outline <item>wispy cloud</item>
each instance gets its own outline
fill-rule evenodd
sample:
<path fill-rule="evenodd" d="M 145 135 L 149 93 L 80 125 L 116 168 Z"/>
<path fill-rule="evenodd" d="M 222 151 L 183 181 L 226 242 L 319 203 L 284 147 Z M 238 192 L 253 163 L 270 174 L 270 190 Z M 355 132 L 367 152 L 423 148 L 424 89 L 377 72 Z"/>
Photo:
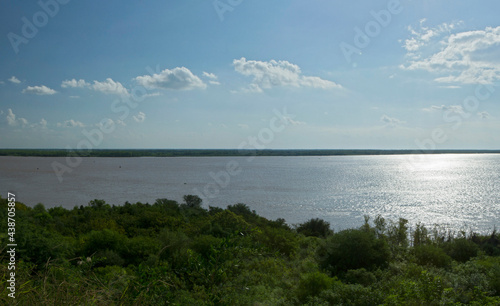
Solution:
<path fill-rule="evenodd" d="M 197 76 L 192 73 L 188 68 L 182 67 L 177 67 L 173 69 L 166 69 L 162 71 L 158 74 L 138 76 L 135 79 L 139 84 L 149 89 L 156 89 L 179 90 L 186 90 L 203 89 L 208 86 Z"/>
<path fill-rule="evenodd" d="M 29 86 L 22 91 L 22 93 L 34 94 L 39 95 L 52 95 L 58 92 L 54 90 L 43 85 L 41 86 Z"/>
<path fill-rule="evenodd" d="M 280 61 L 272 60 L 268 62 L 263 61 L 247 60 L 243 56 L 242 58 L 233 60 L 233 65 L 236 71 L 246 76 L 252 76 L 253 78 L 252 83 L 245 89 L 242 91 L 257 92 L 262 92 L 263 89 L 269 89 L 273 87 L 283 86 L 304 87 L 309 87 L 325 89 L 336 88 L 342 88 L 339 84 L 313 76 L 303 76 L 300 67 L 287 61 Z"/>
<path fill-rule="evenodd" d="M 209 84 L 214 85 L 220 85 L 220 82 L 218 81 L 218 77 L 214 74 L 213 73 L 203 72 L 203 76 L 208 79 Z"/>
<path fill-rule="evenodd" d="M 431 107 L 427 108 L 423 108 L 422 110 L 427 112 L 440 111 L 448 111 L 456 113 L 464 113 L 463 107 L 459 105 L 439 105 L 441 106 L 432 105 Z"/>
<path fill-rule="evenodd" d="M 488 112 L 484 111 L 482 112 L 478 112 L 477 115 L 483 119 L 487 119 L 491 116 L 490 115 Z"/>
<path fill-rule="evenodd" d="M 386 115 L 383 115 L 380 119 L 380 121 L 384 123 L 389 126 L 393 126 L 400 125 L 405 123 L 405 121 L 400 120 L 396 118 L 390 117 Z"/>

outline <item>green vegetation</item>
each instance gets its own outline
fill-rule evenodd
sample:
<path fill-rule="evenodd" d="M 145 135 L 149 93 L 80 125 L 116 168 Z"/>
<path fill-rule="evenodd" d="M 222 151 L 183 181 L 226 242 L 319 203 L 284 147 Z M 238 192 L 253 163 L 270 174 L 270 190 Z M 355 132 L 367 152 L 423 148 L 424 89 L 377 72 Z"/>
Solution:
<path fill-rule="evenodd" d="M 389 155 L 412 154 L 451 154 L 493 153 L 499 154 L 500 150 L 387 150 L 347 149 L 335 150 L 331 149 L 279 150 L 273 150 L 269 149 L 261 150 L 214 149 L 105 149 L 83 150 L 47 149 L 0 149 L 0 156 L 31 156 L 54 157 L 76 156 L 87 157 L 168 157 L 227 156 L 331 156 L 354 155 Z"/>
<path fill-rule="evenodd" d="M 258 215 L 244 204 L 229 205 L 226 209 L 214 207 L 204 208 L 198 196 L 187 195 L 182 204 L 166 199 L 158 199 L 154 204 L 126 203 L 121 206 L 112 206 L 99 199 L 71 210 L 58 207 L 47 209 L 41 203 L 32 208 L 16 202 L 16 276 L 17 288 L 15 301 L 7 296 L 8 256 L 5 251 L 7 240 L 7 223 L 0 223 L 0 235 L 2 250 L 0 257 L 0 304 L 5 305 L 302 305 L 500 305 L 500 236 L 494 231 L 489 235 L 445 233 L 438 228 L 430 229 L 419 223 L 411 233 L 405 218 L 394 222 L 378 216 L 371 223 L 368 217 L 360 228 L 333 232 L 328 223 L 320 219 L 313 219 L 291 228 L 283 219 L 269 220 Z M 7 220 L 7 201 L 0 198 L 0 219 Z"/>

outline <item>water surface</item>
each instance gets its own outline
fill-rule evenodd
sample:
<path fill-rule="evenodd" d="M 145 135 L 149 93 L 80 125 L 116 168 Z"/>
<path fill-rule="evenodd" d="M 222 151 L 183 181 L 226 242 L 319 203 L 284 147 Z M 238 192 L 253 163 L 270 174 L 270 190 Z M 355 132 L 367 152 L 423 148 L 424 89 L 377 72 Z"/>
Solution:
<path fill-rule="evenodd" d="M 299 223 L 315 217 L 326 219 L 337 230 L 361 225 L 365 214 L 373 216 L 380 214 L 385 217 L 395 219 L 403 216 L 413 225 L 417 222 L 445 224 L 455 230 L 472 230 L 487 231 L 493 228 L 500 213 L 500 155 L 490 154 L 442 154 L 434 155 L 345 156 L 311 157 L 257 157 L 251 160 L 246 157 L 83 158 L 83 162 L 70 173 L 65 173 L 61 183 L 52 169 L 52 162 L 66 163 L 65 158 L 29 157 L 0 157 L 0 194 L 5 198 L 7 191 L 16 193 L 17 199 L 29 205 L 41 202 L 47 207 L 62 206 L 66 208 L 87 204 L 91 199 L 102 199 L 111 204 L 120 205 L 127 201 L 132 202 L 152 203 L 158 198 L 165 198 L 181 201 L 184 194 L 199 194 L 204 200 L 204 205 L 224 207 L 230 204 L 245 203 L 261 215 L 271 219 L 284 218 L 290 223 Z"/>

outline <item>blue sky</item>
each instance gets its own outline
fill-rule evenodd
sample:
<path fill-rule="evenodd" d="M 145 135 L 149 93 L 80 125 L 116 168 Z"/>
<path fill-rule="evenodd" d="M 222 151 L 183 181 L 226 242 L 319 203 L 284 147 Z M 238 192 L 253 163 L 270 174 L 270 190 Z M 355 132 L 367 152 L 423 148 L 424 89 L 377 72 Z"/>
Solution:
<path fill-rule="evenodd" d="M 89 1 L 44 0 L 37 1 L 3 1 L 0 16 L 0 148 L 252 148 L 331 149 L 354 148 L 407 149 L 500 149 L 500 23 L 498 16 L 500 5 L 497 1 L 395 1 L 262 1 L 258 0 L 182 1 Z"/>

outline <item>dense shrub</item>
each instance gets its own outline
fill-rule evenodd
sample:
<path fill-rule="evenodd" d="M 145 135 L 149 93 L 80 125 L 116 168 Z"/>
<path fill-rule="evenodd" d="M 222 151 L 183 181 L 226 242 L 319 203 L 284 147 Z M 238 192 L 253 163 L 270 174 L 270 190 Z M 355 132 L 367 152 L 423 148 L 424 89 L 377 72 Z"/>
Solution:
<path fill-rule="evenodd" d="M 451 257 L 446 254 L 443 249 L 435 245 L 431 244 L 427 245 L 422 245 L 414 247 L 413 251 L 416 261 L 419 265 L 431 265 L 437 267 L 448 267 L 451 263 Z"/>
<path fill-rule="evenodd" d="M 457 261 L 462 262 L 466 262 L 471 258 L 477 256 L 479 249 L 478 245 L 471 241 L 464 238 L 460 238 L 458 239 L 454 239 L 446 244 L 444 247 L 446 253 L 452 258 Z"/>
<path fill-rule="evenodd" d="M 368 286 L 376 282 L 376 278 L 374 274 L 371 272 L 363 268 L 359 269 L 351 270 L 348 270 L 343 279 L 346 282 L 352 284 L 359 284 L 364 286 Z"/>
<path fill-rule="evenodd" d="M 61 207 L 46 209 L 41 204 L 31 208 L 16 202 L 16 282 L 18 290 L 15 305 L 82 305 L 87 304 L 114 305 L 376 305 L 500 305 L 500 258 L 486 255 L 495 254 L 499 246 L 498 235 L 471 235 L 469 240 L 441 235 L 430 235 L 420 224 L 413 234 L 414 248 L 407 241 L 407 221 L 387 222 L 379 215 L 374 221 L 374 227 L 370 226 L 368 216 L 360 228 L 324 235 L 313 223 L 319 220 L 320 228 L 326 229 L 325 223 L 318 219 L 305 223 L 301 230 L 292 230 L 283 219 L 271 221 L 257 215 L 244 204 L 236 204 L 226 209 L 183 204 L 161 198 L 152 205 L 140 203 L 112 207 L 97 199 L 88 206 L 67 210 Z M 9 275 L 9 255 L 4 251 L 0 255 L 0 275 Z M 0 243 L 5 246 L 9 238 L 6 222 L 0 222 Z M 7 201 L 0 198 L 0 218 L 7 219 Z M 0 295 L 0 305 L 12 304 L 4 285 L 4 294 Z M 313 230 L 303 236 L 307 229 Z"/>
<path fill-rule="evenodd" d="M 127 237 L 112 230 L 106 229 L 100 231 L 93 231 L 84 238 L 85 241 L 83 247 L 83 251 L 84 255 L 89 256 L 99 251 L 106 250 L 106 249 L 114 251 L 121 253 L 124 249 L 127 242 Z"/>
<path fill-rule="evenodd" d="M 332 287 L 334 280 L 325 274 L 320 272 L 313 272 L 315 273 L 310 273 L 303 276 L 300 281 L 297 290 L 297 295 L 300 301 L 305 302 L 307 298 L 317 296 L 323 291 L 328 289 Z"/>
<path fill-rule="evenodd" d="M 321 267 L 334 273 L 344 272 L 348 270 L 364 268 L 368 270 L 387 266 L 390 256 L 390 251 L 388 247 L 387 242 L 383 239 L 376 237 L 375 233 L 359 230 L 352 229 L 345 230 L 328 237 L 320 248 L 318 254 L 320 257 L 320 263 Z"/>

